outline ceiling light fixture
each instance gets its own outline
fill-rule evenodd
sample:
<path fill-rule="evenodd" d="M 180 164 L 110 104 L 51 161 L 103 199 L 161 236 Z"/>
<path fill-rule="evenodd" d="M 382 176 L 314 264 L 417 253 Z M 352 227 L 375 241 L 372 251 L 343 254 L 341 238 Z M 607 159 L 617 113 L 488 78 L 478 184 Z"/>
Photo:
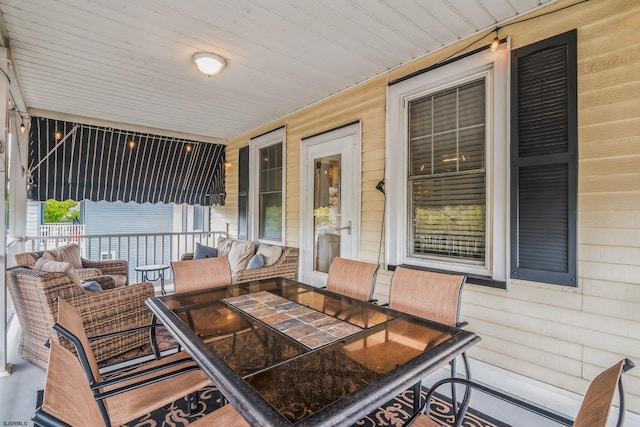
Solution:
<path fill-rule="evenodd" d="M 210 77 L 219 74 L 226 65 L 227 64 L 226 60 L 222 57 L 216 54 L 205 52 L 193 54 L 193 60 L 196 64 L 199 70 L 204 74 Z"/>

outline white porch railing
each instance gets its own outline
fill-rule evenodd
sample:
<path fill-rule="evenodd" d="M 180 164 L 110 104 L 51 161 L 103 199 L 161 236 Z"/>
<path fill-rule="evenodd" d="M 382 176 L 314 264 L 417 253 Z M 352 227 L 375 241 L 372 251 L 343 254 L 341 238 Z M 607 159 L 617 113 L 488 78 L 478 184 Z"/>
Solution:
<path fill-rule="evenodd" d="M 40 236 L 76 236 L 85 234 L 85 224 L 63 223 L 48 223 L 40 225 Z"/>
<path fill-rule="evenodd" d="M 180 256 L 187 252 L 193 252 L 196 243 L 215 247 L 219 237 L 227 235 L 227 231 L 210 231 L 206 232 L 147 233 L 141 234 L 102 234 L 86 235 L 82 234 L 70 235 L 49 235 L 33 237 L 29 236 L 24 238 L 24 252 L 31 252 L 42 251 L 72 243 L 77 243 L 80 247 L 82 257 L 91 260 L 122 259 L 129 261 L 129 272 L 130 282 L 138 281 L 142 278 L 136 276 L 135 267 L 143 265 L 156 264 L 169 264 L 180 259 Z M 168 279 L 172 279 L 170 271 Z"/>

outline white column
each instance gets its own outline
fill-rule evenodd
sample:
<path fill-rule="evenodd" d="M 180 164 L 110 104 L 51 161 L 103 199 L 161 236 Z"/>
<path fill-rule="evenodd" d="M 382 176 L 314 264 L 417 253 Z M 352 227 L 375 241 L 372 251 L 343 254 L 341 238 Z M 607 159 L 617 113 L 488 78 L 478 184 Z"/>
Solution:
<path fill-rule="evenodd" d="M 6 219 L 6 205 L 7 169 L 6 167 L 8 131 L 6 120 L 9 88 L 9 74 L 7 56 L 8 53 L 6 48 L 0 46 L 0 68 L 2 72 L 0 76 L 0 187 L 0 267 L 5 273 L 7 262 L 7 252 L 6 248 L 7 244 L 6 232 L 7 228 Z M 7 290 L 5 278 L 6 274 L 2 274 L 0 278 L 0 376 L 9 375 L 9 371 L 7 361 Z"/>

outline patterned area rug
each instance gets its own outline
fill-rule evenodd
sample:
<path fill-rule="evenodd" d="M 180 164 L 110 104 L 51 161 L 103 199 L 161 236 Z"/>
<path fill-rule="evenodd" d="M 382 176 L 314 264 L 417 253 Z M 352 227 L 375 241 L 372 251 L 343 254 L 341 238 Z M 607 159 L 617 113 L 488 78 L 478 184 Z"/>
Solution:
<path fill-rule="evenodd" d="M 126 427 L 179 427 L 187 425 L 220 407 L 222 403 L 222 394 L 214 387 L 209 387 L 201 390 L 197 408 L 188 411 L 188 397 L 183 398 L 127 424 Z M 412 413 L 413 403 L 413 391 L 409 389 L 369 414 L 368 416 L 354 423 L 352 427 L 380 427 L 385 426 L 398 427 L 403 426 Z M 437 396 L 432 400 L 430 417 L 445 426 L 450 426 L 453 421 L 452 409 L 449 399 Z M 507 425 L 471 409 L 467 413 L 463 422 L 464 427 L 510 427 Z M 423 397 L 427 391 L 423 390 Z"/>
<path fill-rule="evenodd" d="M 127 424 L 126 427 L 183 427 L 220 407 L 223 403 L 222 394 L 214 387 L 208 387 L 199 392 L 198 406 L 189 411 L 188 397 L 183 398 Z M 354 424 L 353 427 L 402 427 L 412 414 L 413 406 L 413 390 L 409 389 L 388 402 Z M 451 401 L 445 397 L 436 395 L 431 404 L 430 416 L 443 426 L 450 426 L 453 420 Z M 509 427 L 508 425 L 489 417 L 470 408 L 463 423 L 463 427 Z M 151 354 L 151 347 L 147 345 L 139 349 L 134 350 L 107 361 L 104 365 L 109 365 L 134 359 L 144 355 Z M 157 333 L 157 341 L 161 351 L 176 347 L 176 342 L 166 329 L 159 327 Z M 423 397 L 426 397 L 427 390 L 422 389 Z"/>

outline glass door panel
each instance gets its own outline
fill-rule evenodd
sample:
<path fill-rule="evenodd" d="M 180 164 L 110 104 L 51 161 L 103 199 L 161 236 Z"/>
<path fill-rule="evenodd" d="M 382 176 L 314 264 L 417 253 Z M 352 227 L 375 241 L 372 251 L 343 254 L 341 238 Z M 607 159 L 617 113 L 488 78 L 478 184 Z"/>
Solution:
<path fill-rule="evenodd" d="M 337 154 L 315 159 L 314 188 L 314 207 L 313 211 L 314 223 L 314 234 L 313 249 L 314 253 L 313 270 L 319 272 L 327 273 L 332 260 L 340 254 L 340 248 L 341 238 L 340 234 L 341 224 L 341 196 L 340 192 L 341 174 L 341 154 Z"/>

